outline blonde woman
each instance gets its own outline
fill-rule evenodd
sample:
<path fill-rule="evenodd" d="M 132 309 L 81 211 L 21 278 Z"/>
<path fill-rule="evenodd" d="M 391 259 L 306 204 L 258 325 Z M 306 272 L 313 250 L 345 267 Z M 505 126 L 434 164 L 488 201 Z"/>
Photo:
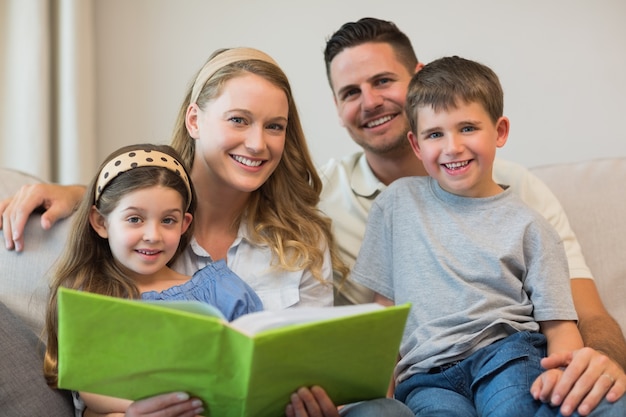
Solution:
<path fill-rule="evenodd" d="M 173 265 L 174 270 L 188 275 L 217 260 L 226 260 L 229 267 L 255 290 L 266 309 L 280 309 L 307 306 L 333 306 L 333 270 L 340 281 L 346 278 L 348 270 L 339 257 L 331 231 L 330 221 L 317 208 L 322 185 L 309 153 L 288 79 L 273 59 L 263 52 L 248 47 L 216 51 L 203 66 L 188 89 L 178 115 L 171 145 L 180 154 L 183 163 L 190 166 L 198 203 L 194 218 L 194 233 L 190 244 Z M 321 387 L 295 388 L 290 403 L 286 405 L 286 415 L 298 417 L 334 417 L 338 416 L 361 417 L 386 415 L 411 416 L 410 410 L 397 401 L 384 398 L 348 406 L 339 411 Z M 193 417 L 203 404 L 183 393 L 171 393 L 135 402 L 126 411 L 126 416 L 148 416 L 155 412 L 164 417 Z M 41 195 L 53 205 L 46 221 L 58 218 L 61 211 L 68 216 L 83 188 L 40 184 L 28 198 L 14 202 L 25 209 Z M 99 415 L 87 408 L 85 417 Z"/>

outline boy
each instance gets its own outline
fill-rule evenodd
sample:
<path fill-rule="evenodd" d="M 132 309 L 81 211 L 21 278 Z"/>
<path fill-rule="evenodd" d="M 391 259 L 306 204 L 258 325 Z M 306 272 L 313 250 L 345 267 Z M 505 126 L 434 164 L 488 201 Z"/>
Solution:
<path fill-rule="evenodd" d="M 543 372 L 539 361 L 548 353 L 580 349 L 584 344 L 575 324 L 576 316 L 571 296 L 566 256 L 558 234 L 541 215 L 530 209 L 506 186 L 493 181 L 492 172 L 496 149 L 504 145 L 508 137 L 509 121 L 503 114 L 503 93 L 497 76 L 484 65 L 457 57 L 447 57 L 427 65 L 411 79 L 405 109 L 410 124 L 409 143 L 430 176 L 399 178 L 378 196 L 371 209 L 364 241 L 352 273 L 355 280 L 375 291 L 377 300 L 385 304 L 413 303 L 401 347 L 401 358 L 396 368 L 396 397 L 406 403 L 416 415 L 479 415 L 526 416 L 548 411 L 557 416 L 558 409 L 535 400 L 530 393 L 530 389 L 550 391 L 563 371 L 556 369 Z"/>

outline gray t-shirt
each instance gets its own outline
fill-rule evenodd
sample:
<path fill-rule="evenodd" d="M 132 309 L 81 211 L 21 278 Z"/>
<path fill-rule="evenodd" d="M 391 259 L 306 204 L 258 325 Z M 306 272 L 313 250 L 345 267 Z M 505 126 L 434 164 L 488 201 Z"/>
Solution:
<path fill-rule="evenodd" d="M 571 294 L 566 256 L 559 236 L 543 217 L 528 207 L 509 189 L 493 197 L 481 198 L 465 198 L 446 192 L 431 177 L 410 177 L 397 180 L 377 197 L 370 212 L 364 240 L 352 273 L 352 279 L 399 304 L 410 302 L 412 306 L 401 346 L 401 359 L 395 372 L 399 383 L 415 373 L 426 372 L 433 367 L 468 357 L 477 350 L 517 331 L 540 331 L 537 321 L 556 320 L 577 320 Z"/>

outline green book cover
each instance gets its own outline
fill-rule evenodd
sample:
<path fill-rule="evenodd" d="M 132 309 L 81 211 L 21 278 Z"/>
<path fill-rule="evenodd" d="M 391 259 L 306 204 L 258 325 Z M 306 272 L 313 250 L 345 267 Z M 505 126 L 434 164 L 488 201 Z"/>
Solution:
<path fill-rule="evenodd" d="M 410 305 L 384 307 L 374 304 L 327 308 L 301 308 L 248 314 L 228 324 L 216 309 L 197 301 L 153 302 L 115 298 L 61 288 L 58 293 L 59 313 L 59 387 L 134 400 L 167 392 L 184 391 L 203 400 L 207 415 L 218 417 L 273 417 L 282 415 L 291 395 L 298 387 L 316 385 L 323 386 L 337 405 L 385 396 L 396 360 Z"/>

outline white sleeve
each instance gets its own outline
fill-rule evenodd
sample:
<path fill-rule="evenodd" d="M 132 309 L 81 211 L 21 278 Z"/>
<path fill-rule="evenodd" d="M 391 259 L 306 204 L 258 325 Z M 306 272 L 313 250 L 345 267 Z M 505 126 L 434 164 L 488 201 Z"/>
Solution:
<path fill-rule="evenodd" d="M 566 214 L 559 201 L 546 184 L 520 164 L 496 158 L 494 165 L 493 174 L 494 179 L 497 183 L 510 186 L 515 193 L 519 195 L 524 202 L 537 211 L 551 223 L 561 237 L 563 242 L 568 261 L 570 278 L 584 278 L 593 279 L 591 272 L 585 261 L 580 245 L 570 225 Z"/>

